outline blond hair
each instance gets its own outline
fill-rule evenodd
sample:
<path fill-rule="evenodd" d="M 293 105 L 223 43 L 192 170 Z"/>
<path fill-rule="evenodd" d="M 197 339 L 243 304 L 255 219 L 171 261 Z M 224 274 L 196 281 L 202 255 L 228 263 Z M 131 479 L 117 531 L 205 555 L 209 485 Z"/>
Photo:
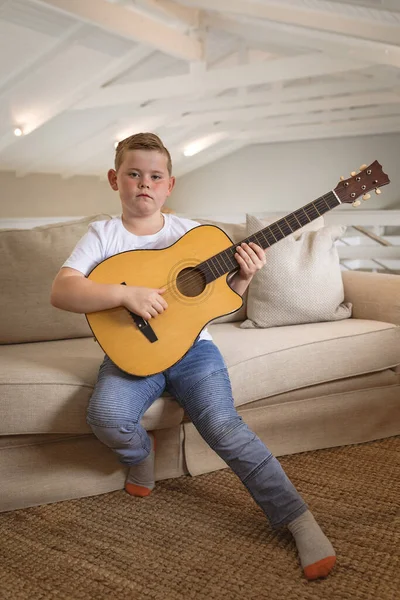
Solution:
<path fill-rule="evenodd" d="M 169 174 L 171 177 L 172 169 L 172 162 L 170 154 L 168 150 L 158 136 L 152 133 L 139 133 L 128 137 L 118 143 L 115 155 L 115 169 L 117 172 L 123 161 L 125 151 L 140 149 L 141 150 L 156 151 L 166 156 L 167 160 L 167 166 Z"/>

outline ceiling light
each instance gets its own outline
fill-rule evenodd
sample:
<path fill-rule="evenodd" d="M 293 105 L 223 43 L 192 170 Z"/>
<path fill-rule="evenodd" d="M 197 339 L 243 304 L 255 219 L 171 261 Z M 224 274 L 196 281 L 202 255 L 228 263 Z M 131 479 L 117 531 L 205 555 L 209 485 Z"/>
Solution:
<path fill-rule="evenodd" d="M 187 157 L 193 156 L 194 155 L 217 143 L 227 136 L 227 133 L 223 132 L 213 134 L 197 140 L 187 145 L 183 150 L 183 154 Z"/>
<path fill-rule="evenodd" d="M 14 135 L 18 137 L 22 136 L 23 134 L 23 130 L 20 128 L 18 127 L 14 129 Z"/>

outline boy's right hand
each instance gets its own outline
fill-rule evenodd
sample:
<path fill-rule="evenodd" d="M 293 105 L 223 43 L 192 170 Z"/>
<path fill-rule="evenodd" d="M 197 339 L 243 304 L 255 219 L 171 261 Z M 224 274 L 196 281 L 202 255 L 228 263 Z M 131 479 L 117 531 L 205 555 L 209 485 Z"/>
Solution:
<path fill-rule="evenodd" d="M 122 287 L 122 305 L 130 311 L 147 320 L 148 320 L 164 312 L 169 307 L 162 294 L 166 292 L 166 288 L 157 289 L 124 285 Z"/>

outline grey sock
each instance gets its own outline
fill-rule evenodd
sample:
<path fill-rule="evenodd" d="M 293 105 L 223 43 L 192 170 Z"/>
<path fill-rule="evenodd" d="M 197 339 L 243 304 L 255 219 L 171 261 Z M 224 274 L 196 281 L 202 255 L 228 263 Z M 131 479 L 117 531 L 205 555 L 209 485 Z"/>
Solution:
<path fill-rule="evenodd" d="M 294 537 L 299 554 L 301 564 L 305 574 L 308 579 L 315 579 L 319 577 L 325 577 L 332 569 L 336 561 L 336 554 L 330 541 L 322 531 L 311 512 L 308 510 L 286 526 Z"/>
<path fill-rule="evenodd" d="M 151 449 L 149 455 L 139 464 L 131 466 L 129 470 L 125 485 L 125 489 L 132 495 L 139 495 L 137 496 L 147 495 L 146 490 L 149 492 L 155 488 L 154 473 L 155 451 L 155 445 L 154 436 L 152 433 L 148 433 L 151 443 Z M 139 489 L 144 487 L 144 490 Z"/>

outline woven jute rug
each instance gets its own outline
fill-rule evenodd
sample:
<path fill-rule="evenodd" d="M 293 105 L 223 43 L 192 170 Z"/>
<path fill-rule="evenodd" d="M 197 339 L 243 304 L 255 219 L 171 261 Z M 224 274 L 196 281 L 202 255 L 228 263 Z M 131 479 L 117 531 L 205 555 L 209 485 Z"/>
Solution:
<path fill-rule="evenodd" d="M 399 512 L 400 490 L 400 437 L 365 444 L 311 452 L 280 458 L 281 464 L 307 502 L 337 551 L 338 564 L 327 579 L 309 583 L 302 575 L 293 541 L 288 530 L 273 531 L 236 476 L 229 469 L 193 478 L 187 477 L 159 482 L 153 494 L 147 499 L 133 499 L 123 491 L 0 514 L 0 598 L 9 600 L 142 599 L 179 600 L 193 599 L 222 600 L 293 600 L 398 600 L 400 596 L 400 523 Z"/>

